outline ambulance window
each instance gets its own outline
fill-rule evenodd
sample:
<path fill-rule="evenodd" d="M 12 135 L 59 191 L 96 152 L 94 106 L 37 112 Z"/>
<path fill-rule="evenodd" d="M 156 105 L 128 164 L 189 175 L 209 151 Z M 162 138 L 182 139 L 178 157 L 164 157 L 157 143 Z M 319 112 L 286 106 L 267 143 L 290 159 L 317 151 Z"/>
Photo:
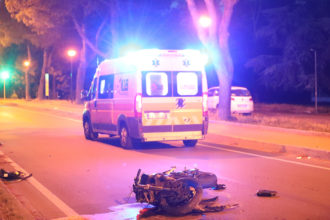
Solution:
<path fill-rule="evenodd" d="M 108 75 L 104 76 L 101 76 L 99 79 L 99 92 L 98 96 L 100 99 L 113 98 L 113 75 Z"/>
<path fill-rule="evenodd" d="M 121 91 L 128 91 L 128 79 L 120 79 L 121 85 Z"/>
<path fill-rule="evenodd" d="M 185 95 L 197 95 L 199 86 L 198 81 L 198 77 L 196 73 L 194 72 L 181 72 L 177 73 L 177 91 L 178 95 L 184 96 Z"/>
<path fill-rule="evenodd" d="M 97 82 L 97 78 L 94 78 L 94 79 L 91 86 L 89 93 L 90 99 L 93 100 L 95 98 L 96 94 Z"/>
<path fill-rule="evenodd" d="M 149 96 L 167 96 L 168 94 L 168 77 L 166 73 L 164 72 L 148 72 L 146 75 L 146 94 Z"/>

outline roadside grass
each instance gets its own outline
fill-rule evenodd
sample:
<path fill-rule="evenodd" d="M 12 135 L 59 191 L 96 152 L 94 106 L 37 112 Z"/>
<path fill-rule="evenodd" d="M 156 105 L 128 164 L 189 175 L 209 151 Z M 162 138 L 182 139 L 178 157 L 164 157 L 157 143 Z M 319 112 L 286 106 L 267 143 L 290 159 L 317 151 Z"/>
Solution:
<path fill-rule="evenodd" d="M 8 192 L 6 187 L 5 187 L 4 183 L 0 182 L 0 219 L 3 220 L 31 220 L 35 219 L 22 205 L 12 194 Z"/>
<path fill-rule="evenodd" d="M 233 114 L 231 121 L 242 123 L 246 123 L 260 125 L 304 130 L 324 132 L 330 132 L 330 106 L 322 106 L 318 107 L 318 115 L 314 111 L 314 107 L 308 106 L 295 105 L 283 104 L 255 104 L 255 111 L 251 115 L 247 116 L 242 115 L 238 114 Z M 210 118 L 214 120 L 218 120 L 217 111 L 211 110 L 210 113 Z"/>

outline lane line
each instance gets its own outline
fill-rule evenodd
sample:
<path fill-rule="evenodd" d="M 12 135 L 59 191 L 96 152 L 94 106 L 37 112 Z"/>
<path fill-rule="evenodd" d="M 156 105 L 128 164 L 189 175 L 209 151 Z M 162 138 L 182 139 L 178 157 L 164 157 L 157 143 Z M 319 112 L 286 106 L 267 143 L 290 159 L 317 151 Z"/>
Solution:
<path fill-rule="evenodd" d="M 330 169 L 329 167 L 325 167 L 316 165 L 308 164 L 305 163 L 288 160 L 283 159 L 279 158 L 275 158 L 267 156 L 260 155 L 252 153 L 245 152 L 241 151 L 228 149 L 220 147 L 211 146 L 209 145 L 199 143 L 197 146 L 201 146 L 201 147 L 214 149 L 226 151 L 231 152 L 248 155 L 250 156 L 254 156 L 264 158 L 266 159 L 279 161 L 287 163 L 309 167 L 321 169 L 325 170 L 330 171 Z"/>
<path fill-rule="evenodd" d="M 65 203 L 49 190 L 39 182 L 32 176 L 25 180 L 26 181 L 27 181 L 43 194 L 47 199 L 51 202 L 60 210 L 66 215 L 69 216 L 78 216 L 80 215 L 76 212 Z M 6 161 L 10 163 L 15 169 L 20 171 L 26 174 L 28 174 L 28 172 L 26 171 L 20 166 L 7 156 L 0 150 L 0 155 L 4 157 Z"/>

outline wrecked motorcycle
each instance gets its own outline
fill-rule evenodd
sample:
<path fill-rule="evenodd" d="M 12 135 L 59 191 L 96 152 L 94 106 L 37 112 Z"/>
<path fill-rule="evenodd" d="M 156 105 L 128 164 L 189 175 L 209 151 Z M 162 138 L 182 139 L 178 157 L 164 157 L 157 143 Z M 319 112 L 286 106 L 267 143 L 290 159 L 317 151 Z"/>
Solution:
<path fill-rule="evenodd" d="M 143 203 L 143 202 L 151 204 L 158 208 L 160 210 L 172 215 L 184 215 L 193 211 L 198 206 L 202 199 L 203 188 L 215 188 L 224 187 L 224 184 L 217 184 L 217 178 L 215 174 L 207 172 L 199 171 L 198 169 L 186 170 L 179 172 L 174 172 L 175 168 L 167 171 L 150 175 L 144 174 L 141 175 L 141 169 L 139 169 L 137 175 L 134 180 L 133 191 L 135 193 L 137 201 Z"/>

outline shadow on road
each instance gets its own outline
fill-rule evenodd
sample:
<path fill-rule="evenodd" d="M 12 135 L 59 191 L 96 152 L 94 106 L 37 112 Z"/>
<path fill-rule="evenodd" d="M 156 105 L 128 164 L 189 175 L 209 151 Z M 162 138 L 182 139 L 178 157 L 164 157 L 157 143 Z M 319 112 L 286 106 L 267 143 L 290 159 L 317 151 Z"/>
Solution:
<path fill-rule="evenodd" d="M 144 150 L 163 149 L 169 149 L 178 148 L 168 143 L 156 142 L 145 142 L 137 145 L 133 150 Z M 111 138 L 101 137 L 97 139 L 97 141 L 102 143 L 122 148 L 120 145 L 120 142 L 119 138 Z"/>

